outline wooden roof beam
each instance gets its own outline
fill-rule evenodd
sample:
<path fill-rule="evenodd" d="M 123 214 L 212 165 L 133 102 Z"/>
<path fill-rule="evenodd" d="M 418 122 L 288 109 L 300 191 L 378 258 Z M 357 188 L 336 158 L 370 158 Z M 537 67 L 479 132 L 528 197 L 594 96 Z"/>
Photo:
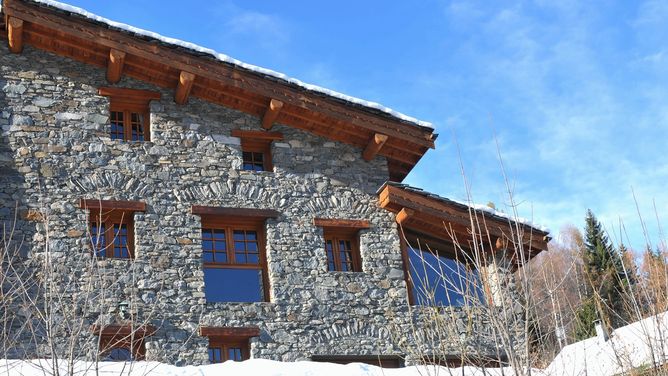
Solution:
<path fill-rule="evenodd" d="M 371 161 L 378 153 L 387 141 L 389 136 L 380 133 L 376 133 L 370 138 L 369 142 L 363 152 L 363 158 L 367 161 Z"/>
<path fill-rule="evenodd" d="M 15 17 L 9 17 L 7 26 L 8 28 L 8 43 L 10 51 L 14 53 L 21 53 L 23 48 L 23 27 L 24 21 Z"/>
<path fill-rule="evenodd" d="M 262 127 L 266 130 L 270 130 L 273 126 L 273 124 L 278 116 L 283 106 L 283 102 L 275 99 L 271 99 L 266 111 L 262 119 Z"/>
<path fill-rule="evenodd" d="M 415 211 L 411 209 L 406 208 L 402 208 L 397 214 L 395 219 L 396 221 L 399 225 L 403 225 L 406 221 L 415 215 Z"/>
<path fill-rule="evenodd" d="M 195 75 L 191 73 L 185 71 L 181 71 L 179 77 L 179 81 L 175 93 L 175 103 L 182 105 L 186 103 L 190 94 L 195 79 Z"/>
<path fill-rule="evenodd" d="M 108 82 L 114 84 L 119 82 L 122 76 L 126 53 L 122 51 L 112 48 L 109 52 L 109 57 L 108 57 L 106 78 Z"/>

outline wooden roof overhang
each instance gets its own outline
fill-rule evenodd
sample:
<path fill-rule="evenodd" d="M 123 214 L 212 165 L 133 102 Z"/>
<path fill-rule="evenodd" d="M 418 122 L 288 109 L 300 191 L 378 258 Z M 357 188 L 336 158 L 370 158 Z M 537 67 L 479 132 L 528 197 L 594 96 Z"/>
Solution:
<path fill-rule="evenodd" d="M 218 60 L 212 55 L 113 27 L 105 23 L 44 4 L 26 0 L 4 0 L 2 6 L 5 24 L 4 35 L 12 52 L 20 53 L 24 44 L 106 69 L 107 81 L 116 83 L 124 75 L 166 88 L 174 88 L 176 103 L 185 103 L 190 95 L 262 118 L 262 126 L 268 130 L 275 123 L 285 124 L 333 140 L 353 145 L 362 149 L 364 159 L 371 160 L 376 154 L 388 158 L 390 179 L 399 181 L 403 179 L 429 148 L 433 148 L 436 135 L 431 128 L 418 125 L 381 111 L 305 88 L 285 80 L 251 70 L 235 64 Z"/>
<path fill-rule="evenodd" d="M 388 182 L 378 191 L 380 207 L 396 213 L 396 222 L 405 230 L 422 235 L 425 242 L 435 241 L 446 245 L 446 252 L 452 252 L 454 242 L 464 249 L 470 249 L 474 240 L 482 244 L 485 251 L 505 249 L 515 251 L 514 260 L 518 265 L 523 260 L 527 261 L 542 251 L 547 250 L 547 244 L 550 240 L 549 233 L 521 223 L 481 210 L 476 210 L 470 207 L 405 185 Z M 519 257 L 518 251 L 524 252 L 524 257 Z"/>

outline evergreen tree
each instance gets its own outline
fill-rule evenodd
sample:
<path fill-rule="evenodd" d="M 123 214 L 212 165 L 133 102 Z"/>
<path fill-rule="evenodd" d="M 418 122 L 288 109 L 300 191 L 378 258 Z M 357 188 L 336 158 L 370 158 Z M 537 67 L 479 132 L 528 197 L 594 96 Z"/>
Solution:
<path fill-rule="evenodd" d="M 622 252 L 626 252 L 626 247 L 621 247 L 619 251 L 612 246 L 600 223 L 592 212 L 588 209 L 585 221 L 585 244 L 583 257 L 584 265 L 584 270 L 589 282 L 587 293 L 589 297 L 577 313 L 578 325 L 584 326 L 578 329 L 578 334 L 587 335 L 594 332 L 593 320 L 588 323 L 584 320 L 596 319 L 590 315 L 597 313 L 602 322 L 615 328 L 625 324 L 630 313 L 626 308 L 629 288 L 629 280 L 622 263 Z"/>

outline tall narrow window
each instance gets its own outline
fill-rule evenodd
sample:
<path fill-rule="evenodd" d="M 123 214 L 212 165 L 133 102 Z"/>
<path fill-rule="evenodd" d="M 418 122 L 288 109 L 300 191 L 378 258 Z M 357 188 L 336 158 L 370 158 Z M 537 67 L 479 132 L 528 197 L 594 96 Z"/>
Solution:
<path fill-rule="evenodd" d="M 89 229 L 90 241 L 94 255 L 99 258 L 129 259 L 134 258 L 134 251 L 133 247 L 134 241 L 134 225 L 133 220 L 135 211 L 145 211 L 145 204 L 141 202 L 127 201 L 87 200 L 82 199 L 80 203 L 81 207 L 89 210 Z"/>
<path fill-rule="evenodd" d="M 273 171 L 272 157 L 271 152 L 271 143 L 275 140 L 281 140 L 283 137 L 281 133 L 260 131 L 254 131 L 232 130 L 232 136 L 241 138 L 242 158 L 242 169 L 250 171 Z"/>
<path fill-rule="evenodd" d="M 193 213 L 202 215 L 202 256 L 206 299 L 210 302 L 256 302 L 269 300 L 269 287 L 266 263 L 264 236 L 264 222 L 267 217 L 277 215 L 272 210 L 216 208 L 193 206 Z"/>
<path fill-rule="evenodd" d="M 369 228 L 369 223 L 365 220 L 355 220 L 329 219 L 315 218 L 314 224 L 323 228 L 324 242 L 327 259 L 327 271 L 357 272 L 362 271 L 361 262 L 361 258 L 359 250 L 359 230 Z"/>
<path fill-rule="evenodd" d="M 99 88 L 99 94 L 110 97 L 109 117 L 110 121 L 110 137 L 115 140 L 136 141 L 138 142 L 150 140 L 149 113 L 149 106 L 150 100 L 160 99 L 160 94 L 156 92 L 123 88 Z"/>

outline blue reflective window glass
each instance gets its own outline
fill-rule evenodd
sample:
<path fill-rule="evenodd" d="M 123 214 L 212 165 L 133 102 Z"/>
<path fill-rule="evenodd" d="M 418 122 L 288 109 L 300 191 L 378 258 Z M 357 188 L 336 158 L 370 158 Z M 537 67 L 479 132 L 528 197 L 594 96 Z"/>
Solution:
<path fill-rule="evenodd" d="M 262 276 L 261 269 L 248 269 L 218 268 L 204 267 L 205 296 L 208 302 L 253 302 L 264 301 L 263 297 Z"/>
<path fill-rule="evenodd" d="M 483 296 L 479 276 L 477 270 L 469 268 L 464 264 L 454 259 L 429 252 L 415 249 L 409 247 L 410 275 L 413 286 L 413 295 L 415 304 L 426 306 L 462 306 L 468 302 L 481 301 Z"/>

